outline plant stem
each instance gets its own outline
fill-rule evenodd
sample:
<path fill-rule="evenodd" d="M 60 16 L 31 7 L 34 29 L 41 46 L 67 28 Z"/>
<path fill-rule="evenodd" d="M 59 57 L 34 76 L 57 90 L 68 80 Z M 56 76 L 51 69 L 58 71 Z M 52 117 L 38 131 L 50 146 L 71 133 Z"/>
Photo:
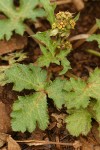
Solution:
<path fill-rule="evenodd" d="M 70 146 L 74 146 L 75 142 L 73 143 L 69 143 L 55 142 L 49 141 L 45 141 L 41 140 L 43 141 L 33 140 L 26 140 L 22 141 L 16 140 L 16 142 L 21 143 L 33 143 L 34 146 L 37 142 L 37 144 L 40 143 L 38 144 L 42 143 L 40 144 L 45 145 L 52 144 L 57 145 Z"/>
<path fill-rule="evenodd" d="M 70 38 L 69 41 L 72 42 L 76 40 L 85 39 L 86 39 L 91 35 L 87 34 L 78 34 L 80 35 L 76 35 Z"/>
<path fill-rule="evenodd" d="M 100 57 L 100 52 L 94 51 L 96 50 L 89 49 L 88 50 L 84 50 L 87 52 L 93 55 Z"/>
<path fill-rule="evenodd" d="M 34 35 L 35 34 L 29 26 L 25 24 L 26 30 L 26 31 L 29 35 L 36 43 L 44 45 L 43 44 L 41 41 L 40 41 L 36 39 L 31 35 Z"/>

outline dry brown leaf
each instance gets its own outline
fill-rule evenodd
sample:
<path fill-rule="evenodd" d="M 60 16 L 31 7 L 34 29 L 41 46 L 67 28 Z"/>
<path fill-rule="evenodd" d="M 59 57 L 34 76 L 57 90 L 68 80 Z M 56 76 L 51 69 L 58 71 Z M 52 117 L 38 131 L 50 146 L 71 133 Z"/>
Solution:
<path fill-rule="evenodd" d="M 7 112 L 6 105 L 4 103 L 0 102 L 0 132 L 5 133 L 7 133 L 11 131 L 10 117 L 8 113 Z"/>
<path fill-rule="evenodd" d="M 0 149 L 5 143 L 5 141 L 2 141 L 0 138 Z"/>
<path fill-rule="evenodd" d="M 57 127 L 60 128 L 61 128 L 64 122 L 66 115 L 67 114 L 61 114 L 59 115 L 55 113 L 51 113 L 53 114 L 51 116 L 55 118 L 57 122 Z"/>
<path fill-rule="evenodd" d="M 8 150 L 21 150 L 21 149 L 18 143 L 10 136 L 7 138 L 8 146 Z"/>
<path fill-rule="evenodd" d="M 50 124 L 48 127 L 48 130 L 52 130 L 56 125 L 57 124 L 55 121 L 51 123 Z"/>
<path fill-rule="evenodd" d="M 27 39 L 24 35 L 23 37 L 19 35 L 16 35 L 12 37 L 9 41 L 3 40 L 0 41 L 0 55 L 5 54 L 11 52 L 15 50 L 19 50 L 24 48 L 27 44 Z"/>
<path fill-rule="evenodd" d="M 0 147 L 1 149 L 0 150 L 21 150 L 21 149 L 18 143 L 9 135 L 4 133 L 0 133 Z M 7 149 L 6 147 L 1 148 L 5 143 L 8 143 Z"/>
<path fill-rule="evenodd" d="M 100 150 L 100 146 L 96 146 L 95 145 L 94 150 Z"/>
<path fill-rule="evenodd" d="M 80 141 L 82 144 L 82 150 L 94 150 L 94 141 L 93 143 L 88 140 L 87 138 L 81 137 L 80 136 Z"/>
<path fill-rule="evenodd" d="M 82 145 L 80 141 L 76 141 L 73 143 L 73 147 L 76 149 L 79 149 Z"/>
<path fill-rule="evenodd" d="M 0 133 L 0 148 L 6 143 L 8 135 L 3 133 Z"/>

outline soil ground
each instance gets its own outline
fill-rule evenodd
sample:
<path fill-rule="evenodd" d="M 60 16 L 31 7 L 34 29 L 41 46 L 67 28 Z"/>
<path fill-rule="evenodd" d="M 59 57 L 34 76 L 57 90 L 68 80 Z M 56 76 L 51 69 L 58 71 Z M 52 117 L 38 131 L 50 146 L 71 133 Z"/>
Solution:
<path fill-rule="evenodd" d="M 48 141 L 52 141 L 68 143 L 73 143 L 76 141 L 80 141 L 82 144 L 84 146 L 78 149 L 82 150 L 100 150 L 100 140 L 98 135 L 97 128 L 98 124 L 93 120 L 93 127 L 90 133 L 85 137 L 81 136 L 77 138 L 70 135 L 66 129 L 65 125 L 63 122 L 64 114 L 66 114 L 64 107 L 61 111 L 56 110 L 52 102 L 48 99 L 48 103 L 50 118 L 50 124 L 47 130 L 43 131 L 39 130 L 38 128 L 32 133 L 25 132 L 25 133 L 14 132 L 10 130 L 7 132 L 16 140 L 33 139 L 41 141 L 42 140 Z M 77 76 L 82 78 L 85 79 L 88 77 L 90 71 L 94 70 L 94 68 L 99 67 L 100 67 L 100 57 L 95 56 L 86 52 L 85 50 L 88 49 L 92 49 L 100 52 L 100 48 L 99 50 L 96 42 L 86 42 L 79 47 L 71 52 L 68 59 L 70 60 L 72 68 L 71 73 L 72 73 Z M 72 31 L 71 36 L 78 35 L 78 34 L 87 33 L 90 29 L 95 23 L 95 19 L 98 18 L 100 19 L 100 1 L 92 1 L 92 0 L 85 3 L 85 7 L 80 13 L 80 18 L 78 22 L 77 23 L 75 30 Z M 7 113 L 10 114 L 12 104 L 17 97 L 17 93 L 13 91 L 12 92 L 12 87 L 11 85 L 7 85 L 3 87 L 0 87 L 0 101 L 4 103 L 6 106 Z M 39 48 L 37 44 L 30 38 L 32 37 L 28 37 L 28 41 L 26 47 L 25 45 L 24 51 L 28 53 L 28 58 L 22 63 L 33 63 L 36 59 L 41 53 Z M 76 149 L 72 146 L 68 146 L 54 145 L 49 145 L 51 144 L 46 145 L 30 146 L 26 144 L 20 144 L 22 150 L 72 150 Z M 67 10 L 73 13 L 77 13 L 77 11 L 74 5 L 70 4 L 64 5 L 66 4 L 58 6 L 57 5 L 56 12 L 61 11 L 67 11 Z M 49 24 L 46 21 L 42 20 L 41 21 L 42 26 L 37 29 L 32 25 L 31 25 L 34 32 L 38 30 L 44 31 L 42 30 L 49 28 Z M 57 76 L 60 68 L 58 66 L 52 65 L 51 69 L 55 75 L 53 76 Z M 22 95 L 26 94 L 29 92 L 25 91 L 24 92 L 20 94 Z M 1 65 L 6 63 L 1 61 Z M 95 33 L 99 33 L 100 31 L 99 30 Z M 26 32 L 24 36 L 27 36 Z M 76 42 L 74 42 L 73 47 L 74 45 Z"/>

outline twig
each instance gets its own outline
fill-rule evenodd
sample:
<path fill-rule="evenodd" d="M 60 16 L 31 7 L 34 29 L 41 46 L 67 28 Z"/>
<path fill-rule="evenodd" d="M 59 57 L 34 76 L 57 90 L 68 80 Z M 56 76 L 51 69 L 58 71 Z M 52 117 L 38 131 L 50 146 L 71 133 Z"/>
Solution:
<path fill-rule="evenodd" d="M 44 44 L 42 42 L 36 39 L 31 35 L 34 35 L 35 34 L 32 30 L 28 25 L 25 25 L 26 30 L 25 28 L 26 31 L 29 35 L 35 42 L 39 44 Z"/>
<path fill-rule="evenodd" d="M 93 26 L 93 27 L 86 33 L 90 35 L 97 31 L 98 27 L 96 24 L 94 25 Z M 82 45 L 86 40 L 84 39 L 82 40 L 80 40 L 76 43 L 75 43 L 73 47 L 75 48 L 73 49 L 75 49 Z"/>
<path fill-rule="evenodd" d="M 86 39 L 91 35 L 87 34 L 81 34 L 74 36 L 69 39 L 70 42 L 81 39 Z"/>
<path fill-rule="evenodd" d="M 32 31 L 32 29 L 27 25 L 25 25 L 25 29 L 26 31 L 30 36 L 33 40 L 37 42 L 37 41 L 32 35 L 36 34 Z"/>
<path fill-rule="evenodd" d="M 77 80 L 79 78 L 77 76 L 68 71 L 65 75 L 67 77 L 71 78 L 71 77 Z"/>
<path fill-rule="evenodd" d="M 53 144 L 54 145 L 58 145 L 69 146 L 73 146 L 75 144 L 73 143 L 67 143 L 55 142 L 49 141 L 45 141 L 41 140 L 43 141 L 33 140 L 24 140 L 22 141 L 16 140 L 16 142 L 21 143 L 40 143 L 44 145 Z"/>

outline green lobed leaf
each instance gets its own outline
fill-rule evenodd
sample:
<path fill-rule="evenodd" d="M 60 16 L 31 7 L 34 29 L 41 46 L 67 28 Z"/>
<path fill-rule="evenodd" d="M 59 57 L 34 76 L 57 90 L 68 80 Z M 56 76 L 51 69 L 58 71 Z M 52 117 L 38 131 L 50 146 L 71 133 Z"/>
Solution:
<path fill-rule="evenodd" d="M 87 135 L 91 128 L 91 115 L 90 114 L 87 110 L 83 109 L 79 109 L 81 110 L 76 110 L 73 114 L 69 115 L 66 119 L 67 126 L 66 127 L 70 133 L 71 135 L 75 136 L 79 136 L 80 134 L 85 135 Z"/>
<path fill-rule="evenodd" d="M 95 112 L 95 118 L 97 122 L 100 122 L 100 98 L 99 101 L 97 101 L 94 105 L 93 109 Z"/>
<path fill-rule="evenodd" d="M 63 69 L 60 73 L 60 75 L 64 74 L 70 69 L 71 69 L 70 63 L 67 59 L 66 57 L 70 52 L 70 50 L 66 50 L 68 49 L 64 50 L 61 50 L 59 54 L 56 56 L 61 63 L 61 64 L 63 67 Z"/>
<path fill-rule="evenodd" d="M 81 107 L 85 108 L 87 107 L 89 103 L 89 98 L 90 100 L 88 93 L 88 89 L 86 87 L 86 83 L 84 82 L 80 79 L 77 80 L 73 78 L 70 78 L 70 81 L 67 81 L 66 82 L 66 86 L 63 88 L 67 91 L 69 90 L 67 89 L 71 90 L 66 94 L 66 105 L 68 109 L 73 108 L 79 109 Z M 69 87 L 67 86 L 67 82 L 68 82 Z M 68 87 L 68 89 L 66 88 Z"/>
<path fill-rule="evenodd" d="M 60 65 L 59 59 L 58 61 L 55 57 L 54 57 L 50 54 L 52 53 L 48 53 L 48 55 L 47 56 L 41 55 L 35 63 L 36 64 L 40 67 L 47 66 L 45 67 L 49 67 L 50 63 L 54 63 L 58 65 Z"/>
<path fill-rule="evenodd" d="M 91 126 L 90 122 L 91 122 L 92 113 L 91 116 L 88 111 L 85 109 L 81 109 L 88 107 L 91 99 L 89 98 L 94 98 L 96 102 L 92 107 L 94 112 L 95 112 L 94 116 L 96 116 L 96 119 L 99 123 L 100 119 L 100 87 L 100 69 L 96 68 L 93 73 L 91 73 L 89 78 L 87 81 L 83 81 L 80 79 L 76 79 L 78 80 L 71 78 L 69 81 L 65 80 L 57 79 L 52 82 L 46 82 L 47 74 L 44 70 L 42 70 L 38 67 L 36 67 L 31 64 L 27 66 L 25 65 L 17 64 L 5 71 L 6 73 L 7 83 L 13 82 L 16 90 L 20 91 L 25 88 L 28 89 L 28 87 L 30 87 L 29 89 L 35 89 L 36 91 L 40 91 L 31 96 L 39 100 L 37 97 L 39 95 L 42 97 L 46 97 L 46 94 L 43 93 L 47 93 L 49 98 L 53 99 L 54 103 L 55 104 L 57 108 L 61 108 L 64 103 L 65 105 L 65 102 L 68 109 L 68 113 L 70 114 L 66 121 L 67 123 L 67 127 L 69 131 L 72 135 L 78 136 L 81 133 L 85 135 L 89 132 Z M 30 96 L 27 98 L 27 96 L 25 97 L 21 97 L 21 101 L 20 98 L 19 96 L 20 104 L 18 101 L 18 105 L 16 104 L 13 110 L 15 111 L 12 111 L 17 113 L 16 113 L 15 118 L 20 117 L 19 112 L 21 111 L 16 112 L 16 110 L 20 108 L 23 108 L 22 105 L 20 107 L 21 102 L 22 99 L 26 99 L 28 100 Z M 17 130 L 16 122 L 15 125 L 14 123 L 15 128 L 14 130 L 18 131 L 18 130 L 23 132 L 27 130 L 31 132 L 31 129 L 34 130 L 28 126 L 27 129 L 20 123 Z M 82 126 L 79 128 L 78 127 L 81 121 Z M 12 116 L 14 120 L 19 121 L 16 119 L 14 119 L 14 116 Z M 74 125 L 75 122 L 78 122 L 75 124 L 75 128 Z M 25 105 L 25 110 L 26 108 L 26 103 Z M 35 128 L 36 124 L 35 125 L 33 128 Z M 37 119 L 39 119 L 38 117 L 37 115 Z M 77 121 L 79 118 L 79 122 Z M 13 122 L 12 120 L 12 124 L 13 126 Z M 78 128 L 79 130 L 75 130 Z M 40 101 L 39 104 L 37 105 L 40 105 Z M 18 128 L 21 127 L 21 129 Z M 23 84 L 20 83 L 22 82 Z M 17 115 L 18 112 L 18 117 Z"/>
<path fill-rule="evenodd" d="M 66 81 L 63 88 L 65 91 L 70 92 L 72 91 L 73 87 L 70 81 L 71 80 L 66 80 Z"/>
<path fill-rule="evenodd" d="M 53 57 L 55 53 L 55 48 L 56 48 L 56 45 L 53 44 L 53 41 L 51 39 L 49 34 L 50 34 L 49 31 L 45 31 L 45 32 L 39 32 L 32 36 L 44 44 L 46 47 L 47 48 L 47 53 L 46 53 L 47 56 L 48 52 L 50 52 L 52 54 Z M 43 48 L 41 47 L 42 44 L 40 46 L 40 48 Z M 41 49 L 43 53 L 43 50 Z M 44 54 L 44 53 L 43 54 Z"/>
<path fill-rule="evenodd" d="M 65 97 L 65 101 L 67 109 L 67 111 L 70 115 L 69 116 L 66 120 L 67 124 L 67 128 L 71 134 L 77 136 L 82 133 L 82 134 L 86 135 L 89 132 L 91 125 L 90 126 L 91 118 L 95 118 L 97 122 L 100 122 L 100 69 L 96 68 L 90 75 L 90 76 L 87 81 L 83 81 L 80 79 L 75 80 L 75 79 L 72 78 L 68 81 L 66 81 L 64 86 L 63 89 L 67 92 Z M 88 108 L 91 114 L 91 116 L 88 111 L 84 108 Z M 82 109 L 83 108 L 85 109 Z"/>
<path fill-rule="evenodd" d="M 98 100 L 100 99 L 100 69 L 96 68 L 92 74 L 91 72 L 89 79 L 88 78 L 87 82 L 80 80 L 82 79 L 77 79 L 77 80 L 73 78 L 70 79 L 70 81 L 66 81 L 64 88 L 64 91 L 65 89 L 68 93 L 66 95 L 66 104 L 67 108 L 72 109 L 70 108 L 74 108 L 78 109 L 82 107 L 82 108 L 86 108 L 88 106 L 90 98 L 94 98 Z"/>
<path fill-rule="evenodd" d="M 43 92 L 37 92 L 37 93 L 27 96 L 19 96 L 17 101 L 14 103 L 13 108 L 13 112 L 11 113 L 12 121 L 11 120 L 12 125 L 12 129 L 15 131 L 19 131 L 23 132 L 27 131 L 31 132 L 35 130 L 37 123 L 38 123 L 39 128 L 43 130 L 45 130 L 47 128 L 49 121 L 48 121 L 49 119 L 47 111 L 47 107 L 46 96 Z"/>
<path fill-rule="evenodd" d="M 65 82 L 65 80 L 62 80 L 58 78 L 52 82 L 46 89 L 47 94 L 48 92 L 48 97 L 52 99 L 53 99 L 54 103 L 56 106 L 56 107 L 60 109 L 61 108 L 64 103 L 65 105 L 65 98 L 64 98 L 66 94 L 66 93 L 67 92 L 63 91 L 63 87 Z"/>
<path fill-rule="evenodd" d="M 72 68 L 70 66 L 70 62 L 68 61 L 66 57 L 70 52 L 70 50 L 59 50 L 61 51 L 57 54 L 56 50 L 57 46 L 58 43 L 56 43 L 51 39 L 50 34 L 47 30 L 46 32 L 38 32 L 37 34 L 33 35 L 35 38 L 41 42 L 40 46 L 41 52 L 42 50 L 43 55 L 40 56 L 35 63 L 39 66 L 42 67 L 44 66 L 49 67 L 50 63 L 54 63 L 58 65 L 62 64 L 61 65 L 63 66 L 63 70 L 60 73 L 60 75 L 65 74 L 68 70 L 68 69 Z M 43 46 L 44 45 L 46 46 Z"/>
<path fill-rule="evenodd" d="M 0 39 L 2 39 L 7 38 L 5 39 L 9 40 L 13 33 L 13 31 L 14 31 L 22 36 L 25 30 L 25 26 L 24 21 L 26 19 L 32 19 L 33 21 L 38 17 L 43 17 L 45 14 L 44 10 L 40 8 L 36 8 L 37 4 L 39 4 L 39 0 L 20 0 L 20 6 L 16 8 L 14 4 L 14 0 L 0 0 L 0 12 L 4 13 L 7 18 L 0 20 Z"/>
<path fill-rule="evenodd" d="M 60 75 L 65 74 L 70 68 L 71 70 L 70 62 L 66 59 L 68 58 L 65 58 L 61 60 L 61 64 L 63 67 L 63 69 L 60 73 Z"/>
<path fill-rule="evenodd" d="M 16 64 L 14 65 L 10 68 L 6 70 L 5 69 L 5 74 L 7 79 L 6 83 L 11 83 L 15 84 L 13 86 L 13 90 L 20 91 L 22 91 L 24 89 L 33 89 L 37 91 L 44 89 L 44 88 L 46 84 L 46 79 L 47 75 L 46 71 L 45 71 L 38 67 L 31 65 L 33 64 L 28 65 Z"/>
<path fill-rule="evenodd" d="M 96 68 L 93 73 L 91 73 L 89 78 L 87 82 L 88 82 L 88 92 L 90 96 L 90 97 L 94 98 L 98 100 L 100 99 L 100 69 Z"/>
<path fill-rule="evenodd" d="M 58 61 L 55 56 L 54 56 L 49 52 L 47 48 L 42 45 L 40 45 L 41 50 L 43 54 L 43 55 L 40 56 L 35 63 L 37 65 L 40 67 L 47 66 L 45 67 L 49 67 L 50 63 L 55 63 L 59 65 L 60 65 L 59 59 Z"/>
<path fill-rule="evenodd" d="M 53 5 L 51 5 L 49 0 L 40 0 L 40 1 L 44 7 L 47 13 L 47 18 L 51 25 L 54 23 L 55 19 L 54 11 L 56 6 L 55 4 Z"/>

